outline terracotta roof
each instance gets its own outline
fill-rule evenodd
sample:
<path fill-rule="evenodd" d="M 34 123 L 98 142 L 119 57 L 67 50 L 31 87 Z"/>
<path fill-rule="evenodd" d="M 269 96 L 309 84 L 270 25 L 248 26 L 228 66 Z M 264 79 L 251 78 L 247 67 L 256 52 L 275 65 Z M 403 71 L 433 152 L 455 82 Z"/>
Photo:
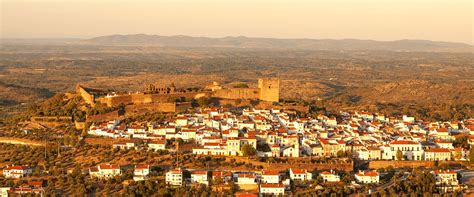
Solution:
<path fill-rule="evenodd" d="M 259 195 L 252 193 L 236 193 L 235 196 L 238 197 L 256 197 Z"/>
<path fill-rule="evenodd" d="M 101 170 L 112 169 L 119 169 L 120 167 L 119 165 L 115 164 L 100 164 L 99 166 Z"/>
<path fill-rule="evenodd" d="M 442 128 L 437 129 L 437 132 L 448 132 L 448 129 L 444 127 L 440 127 Z"/>
<path fill-rule="evenodd" d="M 190 173 L 195 174 L 205 175 L 209 172 L 202 170 L 195 170 L 197 171 L 193 171 Z"/>
<path fill-rule="evenodd" d="M 44 182 L 38 181 L 30 181 L 27 183 L 29 186 L 38 187 L 42 187 L 43 183 Z"/>
<path fill-rule="evenodd" d="M 230 173 L 232 172 L 223 171 L 213 171 L 212 174 L 213 177 L 229 176 L 233 175 Z"/>
<path fill-rule="evenodd" d="M 432 172 L 435 174 L 456 174 L 456 172 L 451 170 L 436 170 Z"/>
<path fill-rule="evenodd" d="M 263 172 L 262 170 L 262 175 L 280 175 L 279 171 L 275 170 L 264 170 Z"/>
<path fill-rule="evenodd" d="M 238 178 L 255 178 L 255 175 L 253 174 L 238 174 Z"/>
<path fill-rule="evenodd" d="M 426 152 L 450 152 L 449 149 L 445 148 L 433 148 L 426 150 Z"/>
<path fill-rule="evenodd" d="M 6 170 L 26 170 L 30 167 L 26 166 L 15 165 L 8 167 L 7 166 Z"/>
<path fill-rule="evenodd" d="M 303 174 L 307 173 L 307 170 L 303 169 L 291 169 L 290 167 L 290 169 L 293 173 L 294 174 Z"/>
<path fill-rule="evenodd" d="M 266 183 L 268 184 L 261 184 L 260 187 L 267 188 L 284 188 L 284 185 L 282 184 L 272 184 Z"/>
<path fill-rule="evenodd" d="M 135 169 L 149 169 L 150 166 L 148 165 L 135 165 Z"/>
<path fill-rule="evenodd" d="M 373 177 L 375 176 L 379 176 L 379 173 L 374 171 L 369 171 L 365 172 L 360 172 L 356 174 L 359 176 L 369 176 Z"/>
<path fill-rule="evenodd" d="M 166 144 L 166 140 L 152 140 L 154 141 L 150 142 L 150 144 Z"/>
<path fill-rule="evenodd" d="M 393 144 L 398 145 L 415 144 L 419 144 L 418 143 L 413 141 L 407 140 L 396 140 L 398 141 L 394 141 L 389 144 Z"/>

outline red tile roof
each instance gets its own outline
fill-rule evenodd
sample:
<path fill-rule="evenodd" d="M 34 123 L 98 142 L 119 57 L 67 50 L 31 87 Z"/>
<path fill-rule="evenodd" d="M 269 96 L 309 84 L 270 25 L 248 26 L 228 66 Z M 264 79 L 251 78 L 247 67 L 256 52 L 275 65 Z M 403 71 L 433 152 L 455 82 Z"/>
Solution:
<path fill-rule="evenodd" d="M 361 176 L 370 176 L 372 177 L 379 176 L 379 173 L 374 171 L 368 171 L 366 172 L 361 172 L 356 175 Z"/>
<path fill-rule="evenodd" d="M 407 140 L 396 140 L 398 141 L 394 141 L 389 144 L 399 145 L 414 144 L 418 144 L 418 143 L 413 141 Z"/>
<path fill-rule="evenodd" d="M 14 165 L 12 166 L 10 166 L 5 169 L 7 170 L 26 170 L 30 167 L 26 166 Z"/>
<path fill-rule="evenodd" d="M 261 184 L 260 187 L 265 188 L 284 188 L 284 185 L 282 184 L 272 184 L 266 183 L 268 184 Z"/>
<path fill-rule="evenodd" d="M 280 174 L 279 171 L 275 170 L 264 170 L 263 172 L 262 170 L 262 175 L 279 175 Z"/>
<path fill-rule="evenodd" d="M 150 166 L 148 165 L 135 165 L 135 169 L 149 169 Z"/>
<path fill-rule="evenodd" d="M 426 152 L 450 152 L 449 149 L 445 148 L 433 148 L 426 150 Z"/>
<path fill-rule="evenodd" d="M 120 167 L 119 165 L 115 164 L 100 164 L 99 166 L 101 170 L 112 169 L 119 169 Z"/>

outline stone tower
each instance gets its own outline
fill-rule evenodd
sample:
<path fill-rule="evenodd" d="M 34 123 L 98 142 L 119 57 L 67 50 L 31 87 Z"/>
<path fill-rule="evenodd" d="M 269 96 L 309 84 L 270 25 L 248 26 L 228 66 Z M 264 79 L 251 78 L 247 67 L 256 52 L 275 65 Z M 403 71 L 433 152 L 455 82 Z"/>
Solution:
<path fill-rule="evenodd" d="M 278 102 L 279 102 L 279 92 L 280 80 L 277 78 L 259 78 L 258 81 L 259 95 L 259 99 L 263 101 Z"/>

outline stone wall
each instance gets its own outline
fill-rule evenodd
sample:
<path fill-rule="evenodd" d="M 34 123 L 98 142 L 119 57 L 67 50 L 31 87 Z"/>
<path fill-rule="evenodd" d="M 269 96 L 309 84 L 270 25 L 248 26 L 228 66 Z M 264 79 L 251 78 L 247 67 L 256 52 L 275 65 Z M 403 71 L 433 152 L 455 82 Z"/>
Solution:
<path fill-rule="evenodd" d="M 213 92 L 213 96 L 218 98 L 229 99 L 259 99 L 259 89 L 255 88 L 231 88 L 227 89 L 224 89 L 216 90 Z"/>
<path fill-rule="evenodd" d="M 434 162 L 432 161 L 395 161 L 391 160 L 389 161 L 370 161 L 369 164 L 369 168 L 371 169 L 375 169 L 386 168 L 390 166 L 399 168 L 404 167 L 416 168 L 419 167 L 432 167 L 434 166 Z"/>
<path fill-rule="evenodd" d="M 189 100 L 195 97 L 198 93 L 194 92 L 188 92 L 190 93 L 168 94 L 136 94 L 120 95 L 112 97 L 104 97 L 97 99 L 98 102 L 106 104 L 108 106 L 116 106 L 122 104 L 120 103 L 127 104 L 138 104 L 161 103 L 166 103 L 173 102 L 177 99 L 185 98 L 183 99 L 188 100 Z"/>
<path fill-rule="evenodd" d="M 76 93 L 81 96 L 86 103 L 92 105 L 90 106 L 94 106 L 95 102 L 95 100 L 94 95 L 91 94 L 85 90 L 82 86 L 78 85 L 76 87 Z"/>
<path fill-rule="evenodd" d="M 279 102 L 279 92 L 280 80 L 276 78 L 258 78 L 258 88 L 235 88 L 217 89 L 213 91 L 213 96 L 218 98 L 225 99 L 243 99 L 258 100 L 270 102 Z"/>
<path fill-rule="evenodd" d="M 369 168 L 371 169 L 375 169 L 386 168 L 390 166 L 398 168 L 403 167 L 415 168 L 420 167 L 434 167 L 435 165 L 435 161 L 395 161 L 389 160 L 391 161 L 387 161 L 383 160 L 385 161 L 370 161 L 369 164 Z M 461 161 L 438 161 L 438 166 L 448 165 L 451 166 L 455 166 L 459 167 L 461 166 L 465 166 L 465 163 Z"/>
<path fill-rule="evenodd" d="M 65 122 L 67 123 L 72 122 L 72 117 L 68 116 L 34 116 L 30 118 L 31 121 L 38 122 Z"/>

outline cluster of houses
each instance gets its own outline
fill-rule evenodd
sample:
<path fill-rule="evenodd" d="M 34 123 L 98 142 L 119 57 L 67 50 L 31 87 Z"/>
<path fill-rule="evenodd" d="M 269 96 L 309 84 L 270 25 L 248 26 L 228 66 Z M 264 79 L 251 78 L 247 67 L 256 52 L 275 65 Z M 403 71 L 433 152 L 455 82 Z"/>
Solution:
<path fill-rule="evenodd" d="M 166 171 L 165 178 L 166 184 L 170 186 L 200 185 L 221 184 L 226 184 L 232 182 L 238 185 L 248 185 L 258 187 L 261 194 L 284 195 L 290 188 L 291 181 L 307 181 L 311 180 L 315 177 L 313 173 L 304 169 L 294 169 L 290 168 L 287 173 L 274 170 L 250 171 L 218 171 L 198 170 L 177 168 Z M 89 169 L 90 176 L 95 178 L 106 179 L 122 175 L 121 166 L 114 164 L 100 164 Z M 361 171 L 354 176 L 358 183 L 366 184 L 373 183 L 379 183 L 379 173 L 375 171 Z M 134 181 L 141 181 L 149 178 L 150 170 L 150 165 L 135 165 L 134 170 Z M 324 171 L 319 174 L 324 182 L 329 183 L 340 183 L 340 175 L 333 171 Z"/>
<path fill-rule="evenodd" d="M 121 167 L 119 165 L 106 163 L 107 164 L 100 164 L 96 166 L 89 168 L 89 174 L 91 178 L 95 178 L 104 179 L 112 178 L 118 176 L 120 176 L 122 173 Z M 141 181 L 146 180 L 149 178 L 150 170 L 150 166 L 148 165 L 136 165 L 134 166 L 134 170 L 133 179 L 136 181 Z"/>
<path fill-rule="evenodd" d="M 449 192 L 461 189 L 457 176 L 457 172 L 456 172 L 452 170 L 435 170 L 431 172 L 434 176 L 436 181 L 435 183 L 438 189 L 445 192 Z"/>
<path fill-rule="evenodd" d="M 405 115 L 400 117 L 387 117 L 381 114 L 374 114 L 366 112 L 341 113 L 336 117 L 319 115 L 315 118 L 306 118 L 298 117 L 291 111 L 268 109 L 245 109 L 239 114 L 233 113 L 225 108 L 208 108 L 191 113 L 178 115 L 171 121 L 158 124 L 147 122 L 127 125 L 118 121 L 111 121 L 90 127 L 88 134 L 127 139 L 113 146 L 119 148 L 135 148 L 138 144 L 132 139 L 146 139 L 149 150 L 165 150 L 167 140 L 178 139 L 195 142 L 197 146 L 193 148 L 192 153 L 200 155 L 212 155 L 235 156 L 243 155 L 243 146 L 249 145 L 256 149 L 259 157 L 293 157 L 316 156 L 325 157 L 336 156 L 340 153 L 345 153 L 361 160 L 467 160 L 468 150 L 461 147 L 456 147 L 452 144 L 457 135 L 469 135 L 469 144 L 474 145 L 474 119 L 446 122 L 424 122 Z"/>
<path fill-rule="evenodd" d="M 0 196 L 5 197 L 12 196 L 21 196 L 25 195 L 34 194 L 42 196 L 44 195 L 44 183 L 41 181 L 28 181 L 27 183 L 22 185 L 18 187 L 0 187 Z"/>
<path fill-rule="evenodd" d="M 33 172 L 33 168 L 29 166 L 19 165 L 8 165 L 10 166 L 6 166 L 3 170 L 3 176 L 6 178 L 11 178 L 13 179 L 25 177 L 31 175 Z"/>
<path fill-rule="evenodd" d="M 341 183 L 341 177 L 335 171 L 323 171 L 318 174 L 304 169 L 295 169 L 291 168 L 284 171 L 271 170 L 253 171 L 227 171 L 217 170 L 213 171 L 176 168 L 168 170 L 165 175 L 166 184 L 170 186 L 204 185 L 233 183 L 239 185 L 253 186 L 258 189 L 260 194 L 283 195 L 290 189 L 291 182 L 300 181 L 309 181 L 319 176 L 324 183 L 331 184 L 336 184 Z M 434 170 L 432 173 L 436 181 L 436 186 L 443 191 L 452 191 L 460 188 L 456 172 L 451 170 Z M 105 163 L 89 168 L 89 174 L 91 178 L 107 179 L 122 175 L 123 171 L 121 165 Z M 17 194 L 23 194 L 32 193 L 41 194 L 44 190 L 42 182 L 31 181 L 26 184 L 19 187 L 11 188 L 10 187 L 0 188 L 0 193 Z M 7 166 L 3 171 L 3 175 L 7 178 L 21 178 L 30 175 L 32 172 L 31 167 L 25 166 Z M 354 174 L 355 181 L 360 184 L 377 184 L 380 180 L 380 174 L 375 171 L 359 171 Z M 134 165 L 133 178 L 134 181 L 141 181 L 149 179 L 151 170 L 150 165 Z"/>
<path fill-rule="evenodd" d="M 181 186 L 191 184 L 202 184 L 207 185 L 215 183 L 228 183 L 232 182 L 238 185 L 254 186 L 258 188 L 260 194 L 283 195 L 290 189 L 291 181 L 307 181 L 311 180 L 315 177 L 312 172 L 302 169 L 294 169 L 290 168 L 287 173 L 274 170 L 250 171 L 214 171 L 192 170 L 185 170 L 180 168 L 169 170 L 166 174 L 166 183 L 171 186 Z M 360 172 L 356 178 L 357 182 L 362 183 L 379 183 L 379 173 L 374 171 L 367 172 Z M 325 183 L 340 183 L 340 176 L 333 171 L 324 171 L 318 174 L 320 175 Z"/>

